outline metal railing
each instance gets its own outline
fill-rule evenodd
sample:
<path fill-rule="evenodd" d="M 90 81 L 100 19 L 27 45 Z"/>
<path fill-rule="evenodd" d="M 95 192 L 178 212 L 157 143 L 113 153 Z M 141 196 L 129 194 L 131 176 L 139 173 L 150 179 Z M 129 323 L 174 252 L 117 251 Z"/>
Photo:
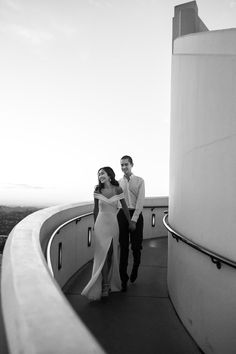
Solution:
<path fill-rule="evenodd" d="M 56 228 L 56 229 L 51 236 L 48 242 L 46 251 L 46 255 L 47 259 L 48 267 L 52 275 L 54 275 L 52 267 L 52 263 L 50 254 L 51 246 L 52 243 L 55 237 L 59 234 L 60 230 L 69 224 L 73 222 L 76 222 L 76 224 L 83 218 L 89 216 L 93 214 L 93 212 L 90 212 L 79 216 L 77 216 L 65 222 Z M 147 209 L 151 209 L 151 211 L 155 210 L 153 209 L 166 208 L 166 205 L 156 206 L 155 205 L 153 206 L 149 205 L 151 206 L 145 206 L 142 208 Z M 152 217 L 152 227 L 156 226 L 155 225 L 155 218 Z"/>
<path fill-rule="evenodd" d="M 168 214 L 167 212 L 163 219 L 164 226 L 165 226 L 168 231 L 177 242 L 180 241 L 184 242 L 184 243 L 202 253 L 210 257 L 212 262 L 216 265 L 218 269 L 221 269 L 222 265 L 222 263 L 233 268 L 236 268 L 236 262 L 233 261 L 209 250 L 208 249 L 197 244 L 192 241 L 186 237 L 180 234 L 171 227 L 167 220 L 168 218 Z"/>
<path fill-rule="evenodd" d="M 47 245 L 47 249 L 46 253 L 47 255 L 47 259 L 48 267 L 52 275 L 54 275 L 52 267 L 51 257 L 50 255 L 51 245 L 55 236 L 59 234 L 60 230 L 69 224 L 73 222 L 76 222 L 76 225 L 80 220 L 81 222 L 81 219 L 94 214 L 92 213 L 94 212 L 90 212 L 85 214 L 80 215 L 68 220 L 56 228 L 56 229 L 51 236 L 49 240 Z"/>

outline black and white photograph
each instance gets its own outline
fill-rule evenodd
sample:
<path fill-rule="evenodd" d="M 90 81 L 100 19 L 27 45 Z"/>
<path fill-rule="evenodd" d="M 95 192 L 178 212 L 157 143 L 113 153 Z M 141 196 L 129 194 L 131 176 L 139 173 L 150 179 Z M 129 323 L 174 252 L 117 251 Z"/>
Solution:
<path fill-rule="evenodd" d="M 0 354 L 236 354 L 236 162 L 236 0 L 199 0 L 186 2 L 166 0 L 0 0 L 0 111 L 1 137 L 0 141 L 2 170 L 0 177 Z"/>

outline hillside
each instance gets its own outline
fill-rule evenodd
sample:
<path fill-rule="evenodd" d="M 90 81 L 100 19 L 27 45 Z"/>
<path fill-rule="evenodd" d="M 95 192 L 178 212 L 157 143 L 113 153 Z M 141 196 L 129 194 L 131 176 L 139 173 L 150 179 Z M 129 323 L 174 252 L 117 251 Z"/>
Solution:
<path fill-rule="evenodd" d="M 14 226 L 24 218 L 30 214 L 40 209 L 41 208 L 31 207 L 18 207 L 0 206 L 0 252 L 1 254 L 6 240 L 6 236 L 8 236 Z"/>

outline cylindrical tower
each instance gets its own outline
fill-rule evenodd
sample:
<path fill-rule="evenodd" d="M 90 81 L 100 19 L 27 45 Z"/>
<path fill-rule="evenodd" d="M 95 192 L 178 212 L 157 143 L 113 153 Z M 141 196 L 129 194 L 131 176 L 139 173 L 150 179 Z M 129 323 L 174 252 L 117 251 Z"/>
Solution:
<path fill-rule="evenodd" d="M 172 228 L 195 243 L 236 262 L 236 96 L 236 28 L 226 30 L 212 31 L 190 34 L 177 38 L 173 45 L 172 68 L 171 115 L 170 181 L 169 210 L 169 222 Z M 220 270 L 211 262 L 209 257 L 188 246 L 169 237 L 168 253 L 168 287 L 170 297 L 177 312 L 187 329 L 205 353 L 234 354 L 236 349 L 236 269 L 223 265 Z"/>

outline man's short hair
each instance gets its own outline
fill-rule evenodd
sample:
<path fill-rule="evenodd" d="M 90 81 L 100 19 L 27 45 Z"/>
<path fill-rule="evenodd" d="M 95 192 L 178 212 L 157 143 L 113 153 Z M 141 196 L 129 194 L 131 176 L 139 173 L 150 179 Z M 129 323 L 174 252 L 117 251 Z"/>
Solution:
<path fill-rule="evenodd" d="M 133 161 L 131 156 L 127 155 L 124 155 L 121 159 L 121 160 L 124 159 L 128 159 L 128 160 L 133 166 Z"/>

